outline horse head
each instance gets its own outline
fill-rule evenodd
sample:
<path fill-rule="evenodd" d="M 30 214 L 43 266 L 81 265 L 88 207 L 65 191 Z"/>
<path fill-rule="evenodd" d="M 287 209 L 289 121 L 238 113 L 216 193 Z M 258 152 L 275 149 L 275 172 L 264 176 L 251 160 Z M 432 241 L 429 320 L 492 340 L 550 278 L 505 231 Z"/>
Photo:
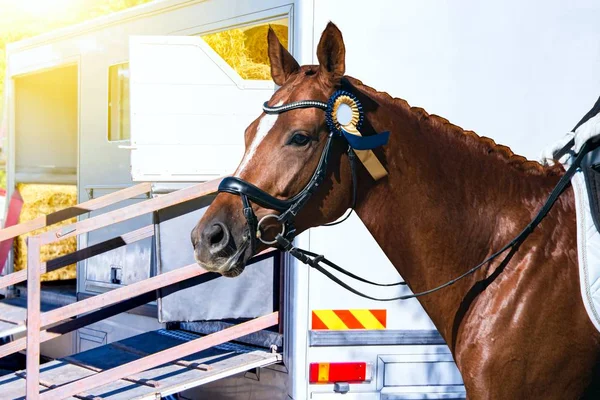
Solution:
<path fill-rule="evenodd" d="M 245 135 L 245 153 L 233 176 L 224 180 L 214 201 L 191 233 L 196 261 L 206 269 L 231 277 L 239 275 L 247 262 L 253 255 L 275 244 L 275 236 L 281 232 L 290 238 L 312 227 L 319 226 L 339 218 L 352 204 L 352 175 L 349 163 L 342 162 L 347 155 L 348 144 L 342 140 L 332 140 L 324 106 L 333 93 L 340 88 L 345 69 L 345 48 L 341 32 L 333 23 L 329 23 L 321 36 L 317 51 L 319 65 L 300 65 L 282 45 L 272 29 L 268 34 L 268 52 L 273 80 L 280 87 L 265 105 L 265 111 L 246 128 Z M 304 194 L 308 186 L 312 186 L 309 194 L 290 212 L 290 208 Z M 315 174 L 319 167 L 323 169 L 315 186 Z M 281 107 L 295 103 L 298 107 L 287 110 Z M 285 222 L 279 219 L 285 214 Z"/>

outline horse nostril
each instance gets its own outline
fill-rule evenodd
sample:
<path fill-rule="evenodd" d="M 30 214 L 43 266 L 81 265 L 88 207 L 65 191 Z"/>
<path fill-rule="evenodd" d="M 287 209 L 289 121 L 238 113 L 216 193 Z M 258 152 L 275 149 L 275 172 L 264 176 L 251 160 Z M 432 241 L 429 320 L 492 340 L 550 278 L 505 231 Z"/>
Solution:
<path fill-rule="evenodd" d="M 228 244 L 230 239 L 230 235 L 228 229 L 223 223 L 217 222 L 210 226 L 205 229 L 203 233 L 203 238 L 206 242 L 207 246 L 211 253 L 215 254 L 220 252 L 226 248 Z"/>
<path fill-rule="evenodd" d="M 215 224 L 210 228 L 210 232 L 208 234 L 209 241 L 210 245 L 214 245 L 219 243 L 223 240 L 224 236 L 224 230 L 221 224 Z"/>

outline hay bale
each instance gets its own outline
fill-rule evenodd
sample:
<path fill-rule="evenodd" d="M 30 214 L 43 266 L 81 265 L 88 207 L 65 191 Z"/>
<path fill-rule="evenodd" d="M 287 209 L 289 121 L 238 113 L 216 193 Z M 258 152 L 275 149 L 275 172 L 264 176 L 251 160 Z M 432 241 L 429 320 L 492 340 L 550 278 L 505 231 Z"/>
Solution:
<path fill-rule="evenodd" d="M 270 66 L 268 55 L 268 44 L 267 37 L 269 25 L 261 25 L 247 29 L 244 31 L 246 38 L 245 44 L 247 49 L 249 49 L 248 55 L 253 62 L 265 65 Z M 274 31 L 284 47 L 289 50 L 288 45 L 288 26 L 277 24 L 272 24 L 271 27 Z"/>
<path fill-rule="evenodd" d="M 261 25 L 246 30 L 238 29 L 233 29 L 202 36 L 202 39 L 220 56 L 244 79 L 267 80 L 271 80 L 270 67 L 267 51 L 267 39 L 268 25 Z M 282 25 L 272 25 L 278 36 L 287 48 L 287 27 Z"/>
<path fill-rule="evenodd" d="M 22 184 L 17 184 L 17 189 L 21 195 L 24 202 L 19 219 L 19 224 L 77 204 L 77 188 L 73 185 Z M 26 238 L 62 226 L 76 222 L 76 217 L 17 237 L 14 243 L 15 265 L 16 272 L 27 267 L 27 255 Z M 62 241 L 42 246 L 41 251 L 41 260 L 46 261 L 76 251 L 77 247 L 76 237 L 72 237 Z M 76 265 L 72 264 L 55 271 L 43 274 L 40 280 L 45 281 L 76 279 Z"/>

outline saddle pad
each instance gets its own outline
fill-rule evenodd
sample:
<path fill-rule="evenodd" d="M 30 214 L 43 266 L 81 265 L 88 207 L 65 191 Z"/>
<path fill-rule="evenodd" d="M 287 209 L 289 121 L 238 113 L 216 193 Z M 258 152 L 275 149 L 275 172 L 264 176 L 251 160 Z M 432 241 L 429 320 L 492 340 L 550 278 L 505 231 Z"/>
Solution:
<path fill-rule="evenodd" d="M 586 310 L 594 326 L 600 331 L 600 234 L 596 228 L 592 217 L 585 179 L 582 171 L 578 170 L 571 180 L 575 196 L 577 231 L 577 244 L 580 281 L 580 287 L 583 300 Z"/>
<path fill-rule="evenodd" d="M 580 289 L 584 305 L 590 319 L 598 331 L 600 331 L 600 194 L 600 148 L 596 148 L 585 155 L 580 165 L 571 179 L 575 199 L 576 211 L 578 263 L 580 282 Z M 600 96 L 592 108 L 577 124 L 573 130 L 560 139 L 543 150 L 541 156 L 541 164 L 552 165 L 558 161 L 567 169 L 571 166 L 576 156 L 586 142 L 592 139 L 597 141 L 600 136 Z"/>

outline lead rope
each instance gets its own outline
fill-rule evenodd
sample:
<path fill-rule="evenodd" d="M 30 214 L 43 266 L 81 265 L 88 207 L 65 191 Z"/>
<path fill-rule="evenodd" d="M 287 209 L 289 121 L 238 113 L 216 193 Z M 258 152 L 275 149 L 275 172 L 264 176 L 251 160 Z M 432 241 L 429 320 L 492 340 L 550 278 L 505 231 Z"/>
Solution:
<path fill-rule="evenodd" d="M 339 272 L 361 282 L 377 286 L 389 286 L 406 285 L 405 281 L 389 284 L 383 284 L 370 281 L 360 277 L 327 260 L 324 256 L 294 247 L 292 243 L 280 234 L 276 235 L 276 241 L 282 248 L 300 261 L 316 269 L 338 285 L 361 297 L 377 301 L 386 301 L 405 300 L 430 294 L 452 285 L 458 281 L 472 274 L 508 250 L 513 248 L 517 250 L 520 246 L 546 216 L 558 198 L 569 184 L 572 177 L 576 172 L 584 156 L 593 148 L 599 145 L 591 140 L 586 142 L 572 164 L 561 178 L 538 213 L 528 225 L 510 242 L 479 264 L 457 277 L 437 287 L 418 293 L 388 298 L 378 298 L 367 295 L 353 288 L 325 269 L 321 264 L 322 262 Z M 502 260 L 503 264 L 514 253 L 510 253 Z"/>

